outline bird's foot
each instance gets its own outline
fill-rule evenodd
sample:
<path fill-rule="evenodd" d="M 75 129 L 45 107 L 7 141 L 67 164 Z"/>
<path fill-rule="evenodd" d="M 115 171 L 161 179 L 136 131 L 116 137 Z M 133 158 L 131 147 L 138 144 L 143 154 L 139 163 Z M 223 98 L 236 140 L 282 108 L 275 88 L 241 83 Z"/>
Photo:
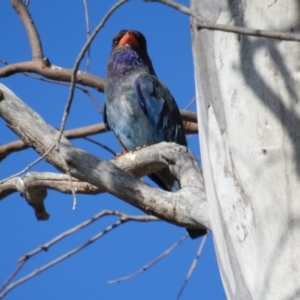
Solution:
<path fill-rule="evenodd" d="M 118 159 L 117 158 L 124 155 L 128 153 L 127 151 L 123 151 L 125 152 L 117 153 L 114 157 L 114 159 Z"/>
<path fill-rule="evenodd" d="M 147 147 L 147 145 L 141 145 L 143 146 L 136 147 L 134 151 L 132 152 L 140 150 Z"/>

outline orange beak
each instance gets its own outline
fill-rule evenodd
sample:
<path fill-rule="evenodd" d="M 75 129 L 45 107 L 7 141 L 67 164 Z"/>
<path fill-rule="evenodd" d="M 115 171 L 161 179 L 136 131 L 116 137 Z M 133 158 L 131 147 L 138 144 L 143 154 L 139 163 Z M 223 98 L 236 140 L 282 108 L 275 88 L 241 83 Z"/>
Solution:
<path fill-rule="evenodd" d="M 139 46 L 139 44 L 133 33 L 131 31 L 127 31 L 129 32 L 126 32 L 124 36 L 121 39 L 118 44 L 118 46 L 124 45 L 127 44 L 137 46 Z"/>

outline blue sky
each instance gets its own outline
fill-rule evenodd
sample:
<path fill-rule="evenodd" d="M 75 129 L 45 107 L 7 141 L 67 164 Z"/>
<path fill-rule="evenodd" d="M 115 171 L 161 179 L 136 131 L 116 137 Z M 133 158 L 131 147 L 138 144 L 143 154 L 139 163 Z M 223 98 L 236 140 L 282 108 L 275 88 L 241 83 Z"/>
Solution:
<path fill-rule="evenodd" d="M 160 254 L 186 233 L 184 229 L 162 222 L 155 223 L 128 223 L 118 228 L 81 252 L 21 285 L 8 294 L 5 299 L 138 299 L 175 299 L 191 264 L 201 241 L 188 239 L 169 255 L 149 270 L 130 280 L 118 284 L 110 285 L 106 281 L 130 274 L 143 266 Z M 104 78 L 106 62 L 110 52 L 112 38 L 120 29 L 137 29 L 145 34 L 148 44 L 148 51 L 158 76 L 170 89 L 180 108 L 185 108 L 195 95 L 189 22 L 189 18 L 174 10 L 158 4 L 130 1 L 115 12 L 98 35 L 91 48 L 91 73 Z M 143 214 L 139 210 L 107 194 L 92 196 L 78 195 L 78 205 L 76 211 L 72 210 L 72 196 L 49 191 L 45 204 L 50 217 L 48 221 L 40 222 L 36 220 L 33 211 L 19 194 L 11 195 L 0 202 L 0 282 L 1 284 L 16 266 L 17 259 L 66 230 L 91 217 L 103 209 L 119 210 L 129 214 Z M 30 1 L 29 8 L 42 40 L 44 55 L 55 65 L 71 69 L 78 54 L 86 40 L 86 34 L 83 1 L 54 1 Z M 69 91 L 66 87 L 34 80 L 19 74 L 8 78 L 1 78 L 0 82 L 6 85 L 54 127 L 59 127 Z M 196 269 L 181 298 L 186 300 L 201 299 L 225 299 L 218 268 L 216 255 L 213 248 L 212 234 L 210 234 Z M 0 58 L 10 63 L 31 60 L 31 52 L 25 31 L 10 2 L 1 0 L 0 32 L 2 41 L 0 51 Z M 28 262 L 17 277 L 21 277 L 79 245 L 115 221 L 114 217 L 105 217 L 53 247 L 48 252 L 39 254 Z M 87 96 L 77 89 L 67 125 L 67 129 L 90 125 L 104 121 L 102 117 Z M 30 149 L 11 155 L 0 163 L 0 180 L 23 169 L 38 156 L 33 150 Z M 91 30 L 95 27 L 114 2 L 110 1 L 88 1 Z M 112 155 L 93 144 L 84 140 L 73 140 L 72 144 L 89 152 L 103 159 L 111 159 Z M 0 144 L 3 145 L 18 138 L 6 125 L 4 121 L 0 118 Z M 112 133 L 107 133 L 93 137 L 98 141 L 108 145 L 117 152 L 121 151 Z M 198 136 L 188 137 L 189 147 L 198 158 L 200 156 Z M 32 171 L 57 171 L 45 161 L 33 167 Z M 89 89 L 102 107 L 104 100 L 103 94 Z M 85 60 L 79 69 L 85 70 Z M 187 6 L 189 1 L 179 1 Z M 196 111 L 193 104 L 190 109 Z"/>

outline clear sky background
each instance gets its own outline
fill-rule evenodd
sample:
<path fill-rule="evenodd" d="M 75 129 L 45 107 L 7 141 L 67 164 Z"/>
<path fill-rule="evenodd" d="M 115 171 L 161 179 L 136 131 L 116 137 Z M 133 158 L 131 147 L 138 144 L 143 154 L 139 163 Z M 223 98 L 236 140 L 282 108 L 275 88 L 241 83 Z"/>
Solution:
<path fill-rule="evenodd" d="M 199 247 L 201 239 L 187 240 L 169 255 L 147 271 L 125 282 L 111 285 L 106 281 L 127 275 L 137 270 L 159 255 L 185 234 L 185 229 L 164 222 L 140 223 L 131 222 L 121 226 L 82 251 L 14 289 L 4 298 L 9 300 L 18 299 L 125 299 L 175 299 Z M 147 37 L 148 50 L 158 77 L 169 87 L 180 108 L 185 108 L 195 96 L 189 18 L 183 14 L 159 4 L 130 1 L 115 12 L 98 35 L 91 48 L 91 60 L 90 73 L 105 78 L 106 61 L 109 55 L 113 36 L 121 29 L 137 29 Z M 119 210 L 129 214 L 143 214 L 139 210 L 107 194 L 92 196 L 78 195 L 78 205 L 76 211 L 72 210 L 72 196 L 49 191 L 45 203 L 50 219 L 46 221 L 37 221 L 32 209 L 20 195 L 16 193 L 0 201 L 0 285 L 16 267 L 18 258 L 66 230 L 90 218 L 101 210 Z M 44 54 L 53 64 L 66 68 L 72 68 L 78 54 L 86 40 L 86 32 L 83 1 L 37 1 L 31 0 L 29 8 L 42 40 Z M 0 82 L 6 85 L 50 124 L 55 127 L 59 127 L 70 88 L 31 79 L 19 73 L 9 78 L 1 78 Z M 200 258 L 196 269 L 181 298 L 186 300 L 201 299 L 226 299 L 221 282 L 211 233 Z M 0 4 L 1 15 L 0 22 L 0 33 L 1 39 L 0 58 L 10 63 L 31 60 L 31 51 L 25 31 L 16 13 L 12 8 L 9 0 L 3 0 Z M 46 251 L 30 259 L 17 277 L 17 279 L 40 267 L 82 243 L 115 221 L 116 217 L 105 217 Z M 67 129 L 90 125 L 103 122 L 103 118 L 89 98 L 81 90 L 76 90 L 74 101 L 67 123 Z M 39 156 L 32 150 L 27 150 L 12 154 L 0 163 L 0 180 L 21 170 Z M 93 1 L 88 1 L 91 29 L 92 31 L 115 1 Z M 72 144 L 89 152 L 103 159 L 111 159 L 113 155 L 86 140 L 73 140 Z M 6 125 L 4 121 L 0 118 L 0 144 L 3 145 L 18 138 Z M 93 137 L 98 141 L 110 146 L 115 152 L 120 152 L 119 145 L 111 132 Z M 197 158 L 200 157 L 198 136 L 188 137 L 189 146 Z M 31 171 L 48 171 L 57 172 L 52 166 L 44 161 L 33 167 Z M 102 93 L 89 89 L 98 102 L 103 108 L 104 98 Z M 85 70 L 85 60 L 79 69 Z M 189 5 L 188 1 L 181 0 L 182 4 Z M 195 103 L 189 109 L 195 111 Z"/>

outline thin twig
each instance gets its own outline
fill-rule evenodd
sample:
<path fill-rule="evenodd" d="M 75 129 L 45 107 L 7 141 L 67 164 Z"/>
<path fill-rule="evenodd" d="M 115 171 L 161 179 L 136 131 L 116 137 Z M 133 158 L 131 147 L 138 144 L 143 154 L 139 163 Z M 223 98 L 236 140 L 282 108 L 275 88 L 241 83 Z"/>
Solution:
<path fill-rule="evenodd" d="M 145 271 L 146 271 L 155 264 L 170 253 L 172 251 L 179 246 L 182 242 L 186 240 L 188 236 L 187 232 L 183 237 L 182 237 L 175 243 L 161 254 L 153 260 L 138 270 L 133 273 L 123 277 L 116 279 L 108 281 L 109 284 L 112 284 L 121 282 L 132 278 Z"/>
<path fill-rule="evenodd" d="M 152 221 L 160 221 L 156 217 L 144 215 L 138 216 L 127 215 L 123 213 L 116 211 L 103 211 L 96 215 L 92 218 L 80 224 L 61 234 L 46 244 L 26 254 L 17 261 L 19 261 L 19 265 L 9 277 L 5 282 L 5 287 L 3 283 L 1 289 L 0 298 L 2 298 L 15 287 L 25 282 L 35 276 L 40 274 L 49 268 L 53 266 L 70 257 L 80 251 L 84 248 L 90 245 L 103 236 L 117 227 L 129 221 L 145 222 Z M 112 215 L 119 216 L 119 220 L 105 228 L 104 230 L 100 232 L 84 243 L 48 263 L 16 281 L 11 284 L 6 288 L 7 284 L 16 276 L 18 272 L 24 264 L 30 258 L 43 250 L 44 251 L 48 250 L 52 246 L 59 241 L 68 236 L 87 226 L 105 215 Z"/>
<path fill-rule="evenodd" d="M 0 62 L 4 64 L 4 65 L 8 65 L 9 63 L 7 61 L 0 59 Z"/>
<path fill-rule="evenodd" d="M 76 81 L 76 74 L 78 70 L 80 63 L 89 47 L 99 31 L 105 24 L 108 19 L 111 15 L 116 9 L 128 0 L 119 0 L 106 14 L 97 26 L 86 43 L 85 44 L 77 57 L 74 65 L 72 71 L 70 90 L 66 106 L 65 107 L 63 115 L 59 132 L 56 143 L 56 147 L 59 148 L 59 144 L 64 131 L 68 115 L 69 115 L 70 109 L 73 101 L 75 89 L 74 89 Z M 76 206 L 76 194 L 73 188 L 72 178 L 71 175 L 69 177 L 72 190 L 73 198 L 73 210 Z M 66 171 L 69 175 L 69 169 L 66 163 Z"/>
<path fill-rule="evenodd" d="M 89 91 L 87 87 L 83 85 L 82 86 L 80 89 L 91 99 L 92 103 L 96 106 L 97 110 L 100 114 L 103 114 L 103 110 L 102 108 L 93 96 Z"/>
<path fill-rule="evenodd" d="M 0 295 L 0 299 L 4 297 L 6 294 L 19 285 L 23 283 L 37 275 L 39 275 L 46 270 L 55 265 L 59 263 L 69 257 L 70 257 L 78 252 L 87 246 L 91 244 L 109 232 L 123 223 L 120 219 L 113 224 L 109 226 L 104 230 L 97 234 L 93 237 L 81 245 L 75 248 L 61 256 L 53 260 L 47 264 L 23 277 L 9 285 Z"/>
<path fill-rule="evenodd" d="M 101 124 L 96 124 L 88 126 L 77 128 L 72 129 L 64 131 L 64 136 L 69 139 L 75 139 L 93 135 L 102 133 L 107 132 L 107 128 L 105 127 L 104 123 L 99 123 Z M 184 124 L 184 129 L 186 134 L 198 133 L 197 120 L 197 116 L 195 112 L 191 112 L 180 110 L 181 114 Z M 10 154 L 14 152 L 20 151 L 29 147 L 21 140 L 17 140 L 1 146 L 0 147 L 0 161 L 2 160 Z"/>
<path fill-rule="evenodd" d="M 73 180 L 68 167 L 67 163 L 65 162 L 66 173 L 68 177 L 70 184 L 70 189 L 72 193 L 73 199 L 73 203 L 72 210 L 75 210 L 77 206 L 77 196 L 76 192 L 74 188 Z"/>
<path fill-rule="evenodd" d="M 90 36 L 90 31 L 89 20 L 88 9 L 88 5 L 86 1 L 87 0 L 83 0 L 85 15 L 86 26 L 87 36 L 87 40 L 89 40 Z M 90 54 L 91 48 L 89 47 L 87 51 L 87 55 L 86 68 L 85 70 L 88 74 L 90 63 Z"/>
<path fill-rule="evenodd" d="M 71 107 L 74 94 L 74 90 L 76 75 L 79 65 L 84 56 L 85 53 L 101 28 L 103 27 L 108 19 L 115 10 L 127 1 L 128 0 L 119 0 L 116 4 L 111 7 L 111 8 L 106 14 L 97 26 L 96 28 L 91 35 L 89 39 L 85 44 L 79 54 L 77 58 L 73 67 L 72 72 L 71 82 L 69 95 L 66 106 L 65 107 L 63 116 L 60 128 L 60 132 L 57 141 L 59 143 L 63 133 L 68 115 Z"/>
<path fill-rule="evenodd" d="M 191 100 L 184 109 L 184 110 L 188 110 L 191 106 L 194 102 L 195 104 L 196 98 L 197 97 L 193 97 Z"/>
<path fill-rule="evenodd" d="M 192 10 L 187 7 L 176 2 L 171 0 L 143 0 L 146 2 L 157 2 L 171 7 L 182 12 L 183 13 L 188 15 L 194 18 L 199 21 L 197 28 L 198 30 L 203 29 L 207 29 L 228 32 L 239 34 L 252 36 L 269 38 L 281 40 L 300 41 L 300 35 L 295 33 L 263 30 L 246 28 L 232 25 L 227 25 L 217 24 L 208 20 L 198 13 Z"/>
<path fill-rule="evenodd" d="M 82 138 L 93 143 L 101 147 L 109 152 L 113 155 L 116 156 L 117 154 L 117 153 L 107 146 L 93 139 L 88 137 L 86 137 Z"/>
<path fill-rule="evenodd" d="M 56 144 L 53 145 L 53 146 L 46 151 L 43 155 L 39 157 L 34 161 L 31 163 L 25 168 L 21 171 L 7 178 L 3 179 L 0 183 L 1 184 L 12 178 L 19 176 L 27 171 L 35 165 L 42 160 L 55 148 Z"/>
<path fill-rule="evenodd" d="M 146 215 L 138 216 L 128 215 L 118 211 L 103 210 L 89 219 L 60 234 L 45 244 L 26 254 L 19 259 L 18 260 L 19 263 L 23 261 L 27 260 L 36 254 L 42 251 L 47 251 L 50 247 L 72 234 L 82 229 L 91 224 L 97 220 L 105 216 L 117 216 L 124 219 L 136 221 L 141 221 L 145 220 L 150 221 L 160 220 L 155 217 Z"/>
<path fill-rule="evenodd" d="M 107 128 L 105 127 L 104 123 L 99 123 L 101 124 L 96 124 L 88 126 L 77 128 L 72 129 L 64 131 L 64 136 L 69 139 L 73 139 L 82 138 L 86 136 L 88 136 L 98 134 L 105 132 L 107 132 Z M 12 142 L 11 142 L 2 146 L 0 146 L 0 161 L 10 154 L 14 152 L 21 151 L 21 150 L 29 148 L 22 140 L 17 140 Z"/>
<path fill-rule="evenodd" d="M 176 298 L 176 300 L 179 300 L 189 280 L 192 275 L 197 264 L 200 256 L 202 252 L 202 251 L 207 239 L 208 233 L 203 237 L 203 238 L 198 249 L 195 257 L 185 278 L 184 281 L 184 282 Z"/>
<path fill-rule="evenodd" d="M 45 82 L 51 83 L 68 87 L 70 87 L 70 83 L 68 82 L 63 82 L 46 78 L 39 76 L 33 75 L 29 73 L 25 72 L 23 72 L 21 73 L 30 78 L 31 78 Z M 78 89 L 79 89 L 89 97 L 92 102 L 96 107 L 99 113 L 103 114 L 103 110 L 91 93 L 88 91 L 87 86 L 83 85 L 82 86 L 76 85 L 75 84 L 75 88 Z M 8 65 L 8 64 L 9 63 L 5 64 Z"/>
<path fill-rule="evenodd" d="M 25 263 L 25 261 L 21 262 L 20 262 L 13 272 L 11 274 L 5 281 L 0 288 L 0 296 L 2 292 L 11 281 L 19 272 L 21 270 Z"/>

